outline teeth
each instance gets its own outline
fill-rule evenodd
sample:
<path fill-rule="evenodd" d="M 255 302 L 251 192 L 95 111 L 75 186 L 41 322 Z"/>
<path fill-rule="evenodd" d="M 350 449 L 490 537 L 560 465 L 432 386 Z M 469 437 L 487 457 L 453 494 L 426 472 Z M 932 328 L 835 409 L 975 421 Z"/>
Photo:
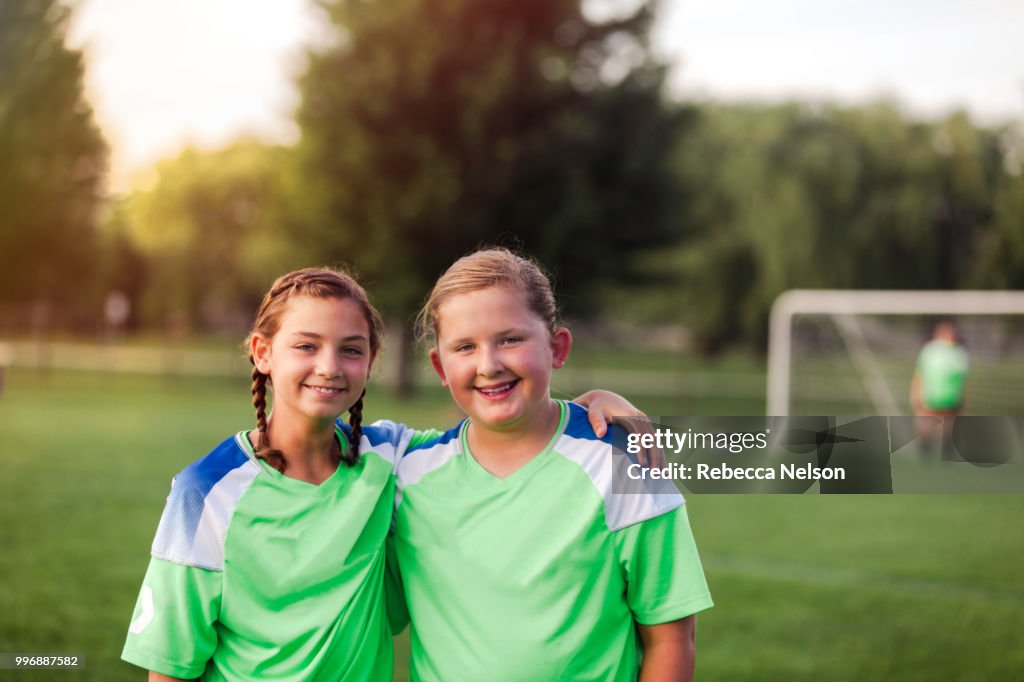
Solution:
<path fill-rule="evenodd" d="M 508 391 L 513 386 L 514 382 L 510 382 L 496 387 L 480 388 L 479 389 L 482 393 L 490 395 L 502 393 Z"/>
<path fill-rule="evenodd" d="M 330 388 L 315 386 L 308 386 L 313 390 L 319 393 L 324 394 L 330 394 L 339 393 L 342 389 L 334 388 Z"/>

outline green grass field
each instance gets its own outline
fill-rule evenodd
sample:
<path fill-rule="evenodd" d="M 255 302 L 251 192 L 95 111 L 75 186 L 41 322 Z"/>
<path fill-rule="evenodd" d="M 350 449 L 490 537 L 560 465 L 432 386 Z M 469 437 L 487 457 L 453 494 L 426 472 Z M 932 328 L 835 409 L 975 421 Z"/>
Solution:
<path fill-rule="evenodd" d="M 1024 666 L 1019 630 L 1024 610 L 1024 496 L 689 496 L 690 515 L 717 607 L 699 618 L 698 680 L 986 680 L 1019 679 Z M 0 652 L 82 653 L 87 667 L 76 671 L 0 671 L 0 679 L 143 680 L 143 673 L 118 658 L 171 476 L 229 433 L 251 424 L 247 384 L 244 380 L 194 379 L 12 370 L 0 399 Z M 367 397 L 367 417 L 395 417 L 416 426 L 447 425 L 455 416 L 445 395 L 433 390 L 415 405 L 394 403 L 376 392 Z M 750 414 L 763 410 L 763 401 L 638 396 L 635 402 L 653 414 Z M 404 679 L 404 649 L 400 649 L 399 679 Z"/>

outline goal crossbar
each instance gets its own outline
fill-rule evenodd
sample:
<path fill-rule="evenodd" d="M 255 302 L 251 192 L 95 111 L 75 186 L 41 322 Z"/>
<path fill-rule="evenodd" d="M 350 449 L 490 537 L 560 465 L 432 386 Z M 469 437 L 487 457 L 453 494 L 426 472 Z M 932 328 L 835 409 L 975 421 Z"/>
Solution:
<path fill-rule="evenodd" d="M 851 290 L 790 290 L 780 295 L 773 304 L 770 316 L 768 358 L 767 397 L 767 414 L 771 416 L 787 416 L 789 412 L 792 339 L 792 321 L 795 316 L 805 314 L 849 315 L 866 314 L 895 315 L 975 315 L 1024 314 L 1024 291 L 973 291 Z"/>

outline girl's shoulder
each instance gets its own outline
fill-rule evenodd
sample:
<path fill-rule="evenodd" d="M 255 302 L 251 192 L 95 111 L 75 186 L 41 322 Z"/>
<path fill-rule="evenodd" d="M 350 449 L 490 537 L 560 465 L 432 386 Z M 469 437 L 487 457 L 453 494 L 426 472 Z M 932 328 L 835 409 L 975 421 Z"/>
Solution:
<path fill-rule="evenodd" d="M 585 408 L 571 402 L 566 404 L 568 409 L 564 429 L 554 443 L 554 451 L 585 475 L 579 477 L 601 497 L 609 530 L 613 532 L 665 514 L 684 504 L 684 499 L 670 480 L 636 475 L 640 465 L 636 454 L 630 452 L 626 446 L 627 431 L 617 424 L 611 425 L 603 437 L 598 437 L 594 432 Z"/>
<path fill-rule="evenodd" d="M 416 432 L 404 452 L 397 470 L 400 486 L 418 481 L 426 473 L 443 465 L 461 451 L 461 431 L 466 421 L 465 419 L 455 426 L 445 431 L 432 430 Z"/>
<path fill-rule="evenodd" d="M 204 456 L 191 463 L 175 477 L 175 481 L 181 480 L 200 485 L 213 485 L 229 472 L 255 459 L 252 445 L 249 440 L 247 431 L 241 431 L 225 439 Z"/>
<path fill-rule="evenodd" d="M 443 436 L 441 432 L 432 429 L 424 430 L 413 429 L 404 424 L 388 420 L 379 420 L 363 426 L 360 447 L 360 454 L 375 453 L 395 466 L 409 453 Z M 344 432 L 347 437 L 350 433 L 350 427 L 339 420 L 338 425 Z"/>
<path fill-rule="evenodd" d="M 153 556 L 177 563 L 215 570 L 223 568 L 223 538 L 227 523 L 242 496 L 263 468 L 255 461 L 245 431 L 226 439 L 205 456 L 192 463 L 174 477 L 152 548 Z"/>

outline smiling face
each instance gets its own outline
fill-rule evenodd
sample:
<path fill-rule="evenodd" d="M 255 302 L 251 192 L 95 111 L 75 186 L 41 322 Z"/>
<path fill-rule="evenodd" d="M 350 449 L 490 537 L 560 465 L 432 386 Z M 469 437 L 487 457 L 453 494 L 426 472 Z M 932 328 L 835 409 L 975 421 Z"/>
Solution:
<path fill-rule="evenodd" d="M 571 345 L 571 336 L 564 327 L 550 333 L 544 322 L 526 306 L 522 293 L 507 287 L 492 286 L 448 298 L 438 310 L 437 347 L 431 351 L 431 363 L 450 390 L 454 400 L 471 419 L 475 427 L 498 431 L 516 431 L 527 433 L 544 425 L 548 417 L 547 410 L 551 404 L 549 386 L 552 369 L 564 365 Z"/>
<path fill-rule="evenodd" d="M 322 298 L 300 295 L 289 299 L 278 328 L 272 339 L 255 333 L 250 341 L 253 360 L 258 370 L 270 376 L 274 392 L 273 409 L 275 419 L 300 419 L 320 422 L 331 421 L 349 409 L 359 398 L 366 384 L 373 358 L 370 342 L 370 329 L 363 310 L 352 299 Z"/>

